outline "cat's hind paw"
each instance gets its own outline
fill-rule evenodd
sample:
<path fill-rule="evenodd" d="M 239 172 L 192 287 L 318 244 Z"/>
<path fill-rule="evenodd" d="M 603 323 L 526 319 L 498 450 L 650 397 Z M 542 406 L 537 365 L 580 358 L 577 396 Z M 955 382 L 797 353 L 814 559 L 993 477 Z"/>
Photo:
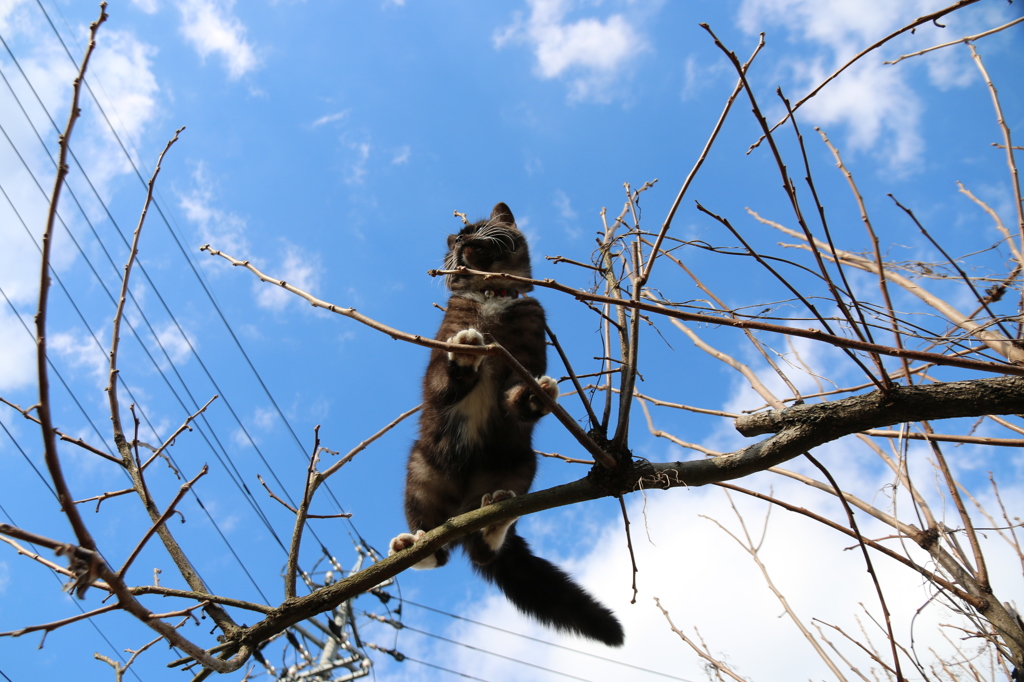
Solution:
<path fill-rule="evenodd" d="M 390 541 L 388 556 L 391 556 L 406 549 L 410 548 L 425 535 L 425 530 L 418 530 L 415 534 L 409 533 L 401 533 Z M 436 554 L 432 554 L 419 562 L 414 564 L 412 568 L 422 570 L 436 568 L 439 564 L 438 559 Z"/>
<path fill-rule="evenodd" d="M 492 505 L 492 504 L 516 497 L 516 492 L 509 490 L 498 490 L 492 493 L 486 493 L 482 496 L 481 503 L 481 508 Z"/>
<path fill-rule="evenodd" d="M 469 328 L 461 331 L 446 341 L 450 343 L 474 346 L 482 346 L 486 344 L 483 336 L 480 332 L 473 328 Z M 481 354 L 463 354 L 450 351 L 448 355 L 449 360 L 462 367 L 472 367 L 473 371 L 477 371 L 485 356 Z"/>
<path fill-rule="evenodd" d="M 485 542 L 492 552 L 497 552 L 505 542 L 505 538 L 509 528 L 517 521 L 519 517 L 513 517 L 482 529 L 481 533 Z M 502 501 L 516 497 L 516 492 L 509 490 L 498 490 L 492 493 L 487 493 L 482 496 L 481 503 L 481 508 L 483 508 Z"/>

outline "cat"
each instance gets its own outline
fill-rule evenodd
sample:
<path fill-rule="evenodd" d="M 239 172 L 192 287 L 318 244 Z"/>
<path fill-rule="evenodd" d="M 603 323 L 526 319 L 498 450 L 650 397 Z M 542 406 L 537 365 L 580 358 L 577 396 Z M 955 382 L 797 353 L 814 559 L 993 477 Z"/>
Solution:
<path fill-rule="evenodd" d="M 433 350 L 423 382 L 423 398 L 418 440 L 413 444 L 407 463 L 405 510 L 411 533 L 401 533 L 391 541 L 389 555 L 410 547 L 426 532 L 454 516 L 529 492 L 536 470 L 538 458 L 532 446 L 533 425 L 549 410 L 500 357 Z M 515 517 L 495 524 L 458 540 L 477 572 L 501 589 L 519 610 L 549 626 L 618 647 L 624 642 L 624 632 L 616 617 L 554 564 L 533 555 L 526 541 L 516 533 Z M 558 394 L 557 382 L 546 374 L 545 313 L 537 299 L 524 295 L 533 289 L 529 283 L 459 273 L 445 276 L 451 295 L 436 340 L 475 347 L 496 341 L 523 365 L 554 400 Z M 466 225 L 458 234 L 449 235 L 445 270 L 463 266 L 475 270 L 532 277 L 527 243 L 507 205 L 498 202 L 488 220 Z M 435 568 L 447 563 L 450 545 L 419 562 L 414 568 Z"/>

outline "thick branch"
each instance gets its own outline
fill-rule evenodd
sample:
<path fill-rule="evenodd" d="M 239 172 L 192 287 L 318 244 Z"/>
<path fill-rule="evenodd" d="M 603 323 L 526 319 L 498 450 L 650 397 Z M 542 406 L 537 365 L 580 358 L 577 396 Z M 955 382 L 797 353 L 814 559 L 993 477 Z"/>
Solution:
<path fill-rule="evenodd" d="M 748 447 L 715 458 L 656 464 L 641 461 L 615 473 L 597 467 L 581 480 L 511 499 L 456 517 L 429 532 L 411 548 L 387 558 L 339 582 L 275 608 L 264 620 L 240 632 L 234 642 L 251 646 L 304 619 L 330 609 L 410 567 L 451 541 L 503 519 L 643 489 L 700 486 L 739 478 L 783 463 L 824 443 L 856 432 L 900 422 L 940 417 L 973 417 L 989 414 L 1024 413 L 1024 378 L 1005 377 L 900 388 L 883 398 L 877 393 L 809 406 L 795 406 L 774 415 L 773 427 L 778 433 Z M 750 419 L 764 419 L 763 415 L 752 415 Z"/>
<path fill-rule="evenodd" d="M 768 411 L 738 417 L 734 425 L 741 434 L 748 437 L 771 433 L 779 433 L 796 428 L 811 428 L 839 432 L 837 436 L 905 422 L 984 415 L 988 409 L 994 414 L 1014 414 L 1024 407 L 1024 379 L 1006 377 L 910 386 L 900 386 L 889 400 L 881 398 L 877 392 L 829 402 L 792 406 L 780 411 Z M 858 423 L 864 424 L 864 428 L 852 428 Z"/>

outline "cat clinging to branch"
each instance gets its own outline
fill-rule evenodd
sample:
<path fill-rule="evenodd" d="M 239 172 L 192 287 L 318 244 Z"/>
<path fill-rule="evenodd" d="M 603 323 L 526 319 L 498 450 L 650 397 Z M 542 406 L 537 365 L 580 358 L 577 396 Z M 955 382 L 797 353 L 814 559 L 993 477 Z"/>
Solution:
<path fill-rule="evenodd" d="M 423 383 L 423 401 L 418 437 L 408 458 L 405 497 L 406 518 L 412 533 L 401 533 L 390 542 L 390 554 L 411 547 L 424 533 L 465 512 L 528 493 L 538 465 L 531 441 L 534 424 L 549 411 L 505 362 L 495 356 L 433 350 Z M 521 611 L 554 628 L 618 646 L 624 642 L 624 631 L 615 616 L 556 566 L 532 554 L 526 541 L 515 532 L 516 518 L 499 522 L 458 540 L 478 572 L 501 589 L 508 599 Z M 436 340 L 472 346 L 499 343 L 534 376 L 553 399 L 559 394 L 555 380 L 546 375 L 545 315 L 539 301 L 525 295 L 533 286 L 497 277 L 451 274 L 445 279 L 452 293 Z M 503 203 L 496 204 L 489 220 L 466 225 L 458 234 L 449 235 L 445 267 L 448 271 L 462 266 L 474 270 L 531 277 L 531 269 L 526 239 L 516 226 L 511 210 Z M 417 564 L 415 568 L 433 568 L 446 564 L 450 549 L 446 546 Z"/>

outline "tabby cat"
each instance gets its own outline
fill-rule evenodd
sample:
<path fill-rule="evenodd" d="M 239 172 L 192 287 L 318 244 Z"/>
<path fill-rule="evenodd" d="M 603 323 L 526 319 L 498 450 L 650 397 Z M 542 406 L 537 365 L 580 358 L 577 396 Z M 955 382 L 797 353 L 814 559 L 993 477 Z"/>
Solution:
<path fill-rule="evenodd" d="M 538 465 L 531 441 L 534 423 L 549 410 L 499 357 L 433 350 L 423 382 L 423 400 L 418 437 L 408 458 L 404 508 L 411 533 L 401 533 L 390 542 L 390 554 L 411 547 L 424 533 L 465 512 L 529 492 Z M 502 521 L 458 540 L 478 573 L 498 586 L 518 609 L 549 626 L 619 647 L 624 641 L 623 629 L 614 615 L 553 564 L 532 554 L 526 541 L 515 532 L 516 519 Z M 455 274 L 446 276 L 451 295 L 436 340 L 472 346 L 498 342 L 530 372 L 553 399 L 559 394 L 555 380 L 546 375 L 545 313 L 537 300 L 525 295 L 533 286 L 507 279 Z M 490 219 L 465 226 L 458 234 L 449 235 L 445 269 L 452 270 L 460 266 L 475 270 L 531 277 L 528 244 L 505 203 L 495 205 Z M 450 549 L 448 545 L 417 564 L 415 568 L 433 568 L 446 564 Z"/>

